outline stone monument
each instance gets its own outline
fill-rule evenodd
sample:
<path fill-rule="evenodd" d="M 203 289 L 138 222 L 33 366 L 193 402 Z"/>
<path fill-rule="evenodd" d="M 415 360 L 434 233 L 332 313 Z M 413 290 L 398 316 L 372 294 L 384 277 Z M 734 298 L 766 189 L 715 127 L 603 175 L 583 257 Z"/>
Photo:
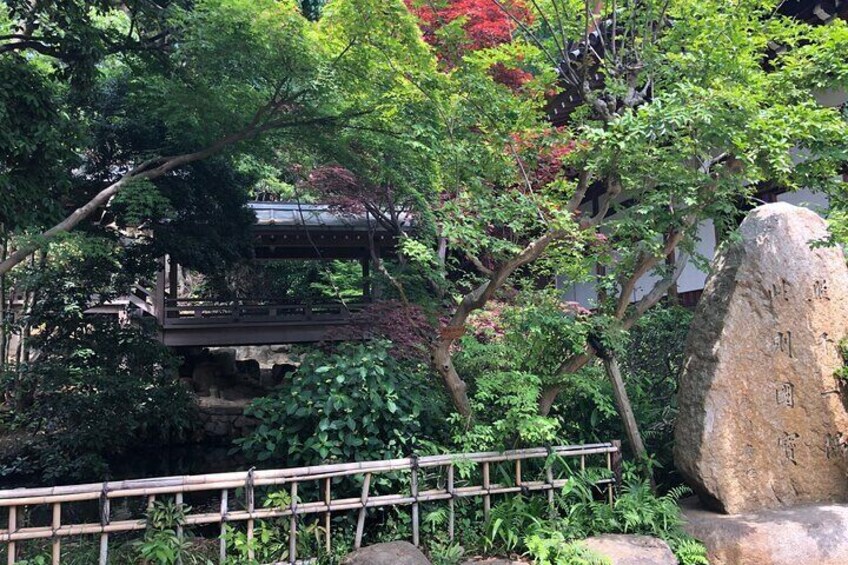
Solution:
<path fill-rule="evenodd" d="M 846 443 L 848 439 L 848 415 L 844 383 L 833 375 L 843 364 L 837 345 L 848 333 L 848 268 L 840 248 L 814 245 L 828 238 L 825 221 L 812 211 L 782 202 L 756 207 L 740 225 L 741 239 L 722 247 L 715 259 L 690 332 L 678 397 L 679 411 L 675 432 L 675 464 L 708 508 L 731 514 L 817 502 L 845 502 L 848 498 Z"/>

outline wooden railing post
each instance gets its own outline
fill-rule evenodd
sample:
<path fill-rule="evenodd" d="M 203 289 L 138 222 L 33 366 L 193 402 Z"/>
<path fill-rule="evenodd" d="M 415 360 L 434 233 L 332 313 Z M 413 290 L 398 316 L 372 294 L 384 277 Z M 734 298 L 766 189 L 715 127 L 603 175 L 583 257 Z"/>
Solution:
<path fill-rule="evenodd" d="M 254 492 L 254 468 L 251 468 L 248 472 L 246 482 L 245 492 L 246 494 L 246 504 L 249 515 L 247 522 L 247 535 L 248 557 L 251 561 L 255 558 L 255 554 L 253 545 L 254 535 L 254 523 L 253 514 L 255 509 Z"/>
<path fill-rule="evenodd" d="M 17 506 L 10 506 L 8 514 L 8 531 L 10 535 L 17 531 Z M 16 561 L 16 543 L 10 540 L 7 546 L 7 561 L 9 565 L 13 565 Z"/>
<path fill-rule="evenodd" d="M 178 491 L 175 495 L 175 503 L 181 513 L 183 509 L 183 493 Z M 182 542 L 184 535 L 184 529 L 182 523 L 178 523 L 176 527 L 177 535 L 180 542 Z"/>
<path fill-rule="evenodd" d="M 360 549 L 364 530 L 364 524 L 367 508 L 366 506 L 369 494 L 371 473 L 366 473 L 364 478 L 360 500 L 360 510 L 357 522 L 355 537 L 354 549 Z"/>
<path fill-rule="evenodd" d="M 289 560 L 291 564 L 296 563 L 297 555 L 297 509 L 298 487 L 298 482 L 294 481 L 291 485 L 290 498 L 291 498 L 290 507 L 291 511 L 290 524 L 289 555 Z"/>
<path fill-rule="evenodd" d="M 219 553 L 219 560 L 221 565 L 225 563 L 227 555 L 226 526 L 226 518 L 228 510 L 228 489 L 221 489 L 220 514 L 220 530 Z"/>
<path fill-rule="evenodd" d="M 489 493 L 490 485 L 490 468 L 488 462 L 484 462 L 482 466 L 482 486 L 484 491 L 483 500 L 484 521 L 488 522 L 490 516 L 491 506 L 491 497 Z"/>
<path fill-rule="evenodd" d="M 412 525 L 413 545 L 418 546 L 420 541 L 419 536 L 419 508 L 418 497 L 419 493 L 418 476 L 418 457 L 412 454 L 411 481 L 411 495 L 413 499 L 412 508 Z"/>
<path fill-rule="evenodd" d="M 57 531 L 61 525 L 61 502 L 57 502 L 52 505 L 52 519 L 51 526 L 53 534 L 52 545 L 52 565 L 59 565 L 61 557 L 61 538 L 57 536 Z"/>
<path fill-rule="evenodd" d="M 615 492 L 619 493 L 622 486 L 623 478 L 623 469 L 622 444 L 621 440 L 613 440 L 611 445 L 615 448 L 615 452 L 612 455 L 611 468 L 612 474 L 615 481 Z"/>
<path fill-rule="evenodd" d="M 100 523 L 102 528 L 108 525 L 110 520 L 110 501 L 108 495 L 108 483 L 104 482 L 103 485 L 100 500 Z M 109 534 L 102 530 L 100 537 L 100 544 L 99 561 L 100 565 L 108 565 L 108 542 Z"/>
<path fill-rule="evenodd" d="M 450 497 L 449 500 L 449 513 L 448 528 L 449 540 L 453 543 L 455 528 L 455 500 L 456 494 L 454 488 L 454 466 L 451 462 L 448 467 L 447 482 L 447 492 Z"/>
<path fill-rule="evenodd" d="M 327 510 L 324 516 L 325 538 L 325 548 L 328 555 L 331 553 L 331 514 L 330 510 L 331 496 L 331 478 L 325 478 L 324 499 L 327 509 Z"/>

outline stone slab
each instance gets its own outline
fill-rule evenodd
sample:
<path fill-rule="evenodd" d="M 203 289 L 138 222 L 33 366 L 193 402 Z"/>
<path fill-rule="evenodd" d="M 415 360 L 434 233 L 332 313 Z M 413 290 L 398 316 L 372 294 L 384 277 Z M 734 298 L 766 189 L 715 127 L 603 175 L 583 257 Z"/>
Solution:
<path fill-rule="evenodd" d="M 706 545 L 710 565 L 848 565 L 848 505 L 827 504 L 807 505 L 735 515 L 728 515 L 709 511 L 700 506 L 695 497 L 682 501 L 683 516 L 686 521 L 684 529 Z"/>
<path fill-rule="evenodd" d="M 677 565 L 678 561 L 671 550 L 667 543 L 660 539 L 649 536 L 617 534 L 605 534 L 588 538 L 581 543 L 594 552 L 610 560 L 611 565 Z"/>

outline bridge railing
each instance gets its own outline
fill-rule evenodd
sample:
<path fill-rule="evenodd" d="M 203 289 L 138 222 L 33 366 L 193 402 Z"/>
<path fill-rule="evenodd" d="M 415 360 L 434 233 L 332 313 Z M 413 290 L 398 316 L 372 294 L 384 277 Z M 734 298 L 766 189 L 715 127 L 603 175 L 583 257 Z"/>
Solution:
<path fill-rule="evenodd" d="M 345 302 L 268 301 L 244 299 L 228 301 L 201 299 L 182 298 L 165 300 L 165 314 L 163 322 L 165 326 L 210 324 L 221 323 L 291 323 L 349 320 L 351 314 L 361 310 L 365 304 L 357 301 Z"/>
<path fill-rule="evenodd" d="M 177 532 L 182 537 L 184 528 L 201 525 L 218 525 L 220 529 L 219 548 L 220 564 L 227 560 L 226 524 L 240 524 L 246 528 L 247 548 L 253 548 L 256 521 L 289 517 L 289 550 L 282 563 L 307 563 L 310 556 L 297 557 L 298 521 L 312 516 L 323 522 L 321 529 L 326 550 L 331 551 L 331 515 L 355 511 L 357 515 L 354 545 L 360 548 L 368 509 L 391 506 L 411 506 L 411 541 L 418 546 L 420 538 L 420 504 L 446 501 L 448 506 L 448 535 L 453 541 L 455 531 L 456 501 L 463 498 L 482 499 L 484 520 L 489 518 L 493 496 L 515 494 L 546 493 L 550 506 L 554 505 L 554 491 L 564 486 L 573 472 L 567 460 L 576 460 L 581 470 L 591 467 L 605 467 L 609 472 L 594 483 L 612 505 L 615 485 L 620 483 L 620 442 L 616 442 L 492 452 L 463 453 L 294 468 L 130 480 L 45 488 L 25 488 L 0 491 L 0 507 L 7 510 L 7 528 L 0 531 L 0 544 L 6 544 L 8 564 L 16 564 L 22 545 L 29 540 L 51 540 L 52 564 L 60 564 L 62 559 L 62 540 L 72 536 L 99 535 L 99 564 L 109 564 L 110 536 L 144 530 L 148 527 L 146 517 L 118 519 L 111 510 L 112 501 L 135 499 L 141 507 L 152 508 L 157 497 L 168 497 L 181 507 L 188 493 L 204 493 L 215 500 L 215 511 L 193 512 L 188 508 Z M 408 487 L 398 494 L 372 494 L 373 477 L 386 473 L 409 473 Z M 333 479 L 352 476 L 362 477 L 360 496 L 333 498 Z M 275 486 L 287 491 L 286 506 L 256 504 L 257 488 Z M 66 520 L 68 505 L 98 504 L 99 521 Z M 26 525 L 20 519 L 29 507 L 50 506 L 50 525 Z M 481 478 L 480 484 L 460 481 L 457 472 L 468 478 L 472 467 L 478 471 L 472 476 Z M 308 484 L 319 487 L 311 490 L 314 500 L 300 500 Z M 492 476 L 496 465 L 499 481 Z M 253 550 L 249 549 L 249 559 L 254 559 Z M 440 478 L 429 486 L 434 475 Z"/>

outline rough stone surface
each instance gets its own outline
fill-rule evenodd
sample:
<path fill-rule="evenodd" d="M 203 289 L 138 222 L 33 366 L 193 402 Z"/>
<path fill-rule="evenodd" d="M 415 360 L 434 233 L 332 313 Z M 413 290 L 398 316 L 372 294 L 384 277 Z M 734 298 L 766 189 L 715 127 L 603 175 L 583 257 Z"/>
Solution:
<path fill-rule="evenodd" d="M 730 516 L 709 511 L 699 507 L 695 497 L 682 502 L 685 530 L 705 544 L 711 565 L 792 565 L 805 564 L 828 565 L 845 565 L 848 561 L 848 506 L 831 504 L 803 505 L 787 509 L 765 510 L 755 513 Z"/>
<path fill-rule="evenodd" d="M 525 560 L 518 560 L 506 558 L 490 557 L 477 557 L 463 562 L 462 565 L 526 565 L 532 562 Z"/>
<path fill-rule="evenodd" d="M 590 550 L 609 559 L 612 565 L 677 565 L 677 560 L 667 543 L 659 539 L 650 536 L 615 534 L 606 534 L 588 538 L 582 542 Z"/>
<path fill-rule="evenodd" d="M 408 542 L 394 542 L 377 544 L 359 549 L 345 557 L 342 565 L 430 565 L 430 562 L 418 548 Z"/>
<path fill-rule="evenodd" d="M 736 513 L 815 502 L 844 501 L 848 495 L 845 442 L 848 423 L 843 386 L 833 375 L 842 363 L 837 347 L 848 325 L 848 273 L 842 251 L 835 247 L 811 248 L 811 243 L 827 238 L 825 222 L 812 211 L 779 202 L 754 209 L 740 226 L 741 240 L 721 250 L 716 256 L 690 332 L 678 398 L 679 411 L 675 433 L 675 464 L 706 505 L 721 512 Z"/>

